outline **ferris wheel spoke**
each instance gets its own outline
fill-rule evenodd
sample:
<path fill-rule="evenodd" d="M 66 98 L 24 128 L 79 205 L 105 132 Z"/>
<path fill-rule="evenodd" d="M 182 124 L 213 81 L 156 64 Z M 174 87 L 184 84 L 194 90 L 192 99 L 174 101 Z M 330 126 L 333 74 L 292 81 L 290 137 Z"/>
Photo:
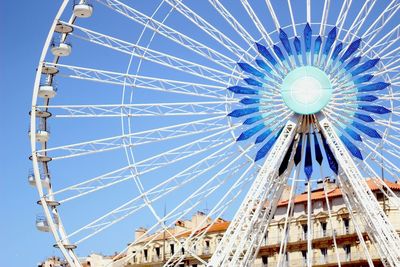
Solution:
<path fill-rule="evenodd" d="M 368 29 L 364 31 L 364 33 L 361 37 L 364 41 L 366 47 L 371 43 L 382 30 L 395 14 L 396 14 L 400 7 L 400 1 L 396 0 L 395 1 L 391 1 L 390 3 L 380 15 L 374 21 Z"/>
<path fill-rule="evenodd" d="M 358 13 L 356 18 L 354 19 L 352 24 L 344 37 L 342 41 L 343 43 L 346 42 L 350 44 L 358 35 L 359 30 L 360 30 L 364 23 L 367 19 L 369 14 L 372 10 L 375 4 L 376 4 L 376 0 L 372 0 L 370 1 L 365 1 L 365 2 L 362 7 Z M 349 41 L 348 42 L 347 39 L 350 35 L 351 33 L 351 36 Z"/>
<path fill-rule="evenodd" d="M 221 99 L 221 100 L 229 98 L 226 94 L 226 87 L 213 85 L 165 79 L 154 77 L 143 76 L 107 71 L 90 68 L 80 67 L 62 64 L 58 64 L 46 63 L 46 65 L 57 67 L 61 71 L 59 75 L 65 77 L 96 82 L 105 83 L 124 86 L 125 85 L 135 88 L 145 89 L 171 93 L 175 93 L 179 94 L 210 98 Z"/>
<path fill-rule="evenodd" d="M 207 198 L 205 197 L 212 193 L 220 186 L 226 181 L 231 178 L 230 173 L 235 172 L 237 168 L 231 168 L 238 160 L 242 159 L 247 151 L 253 147 L 249 146 L 233 159 L 231 161 L 215 174 L 204 184 L 193 192 L 191 196 L 187 198 L 176 207 L 172 210 L 159 222 L 147 230 L 147 233 L 151 233 L 159 224 L 164 224 L 164 221 L 167 221 L 171 219 L 171 217 L 174 218 L 173 222 L 180 219 L 194 209 L 199 204 Z M 218 186 L 207 190 L 206 186 L 216 180 Z M 128 248 L 139 242 L 141 242 L 143 238 L 139 238 L 132 243 L 124 250 L 121 253 L 125 252 Z M 192 204 L 185 210 L 179 212 L 180 208 L 186 204 Z M 197 196 L 198 198 L 197 203 L 193 204 L 192 196 Z M 238 169 L 240 169 L 250 162 L 243 162 L 244 165 L 236 164 L 240 166 Z M 177 215 L 173 215 L 178 211 Z M 224 178 L 219 178 L 222 176 Z M 206 194 L 204 197 L 204 193 Z"/>
<path fill-rule="evenodd" d="M 393 44 L 397 43 L 400 39 L 400 25 L 398 25 L 395 27 L 389 32 L 384 36 L 379 38 L 379 40 L 372 45 L 366 50 L 361 53 L 361 55 L 367 55 L 372 51 L 375 53 L 382 59 L 382 57 L 383 53 L 387 51 Z M 384 56 L 383 56 L 384 59 L 386 57 Z M 396 48 L 399 49 L 399 47 Z"/>
<path fill-rule="evenodd" d="M 271 15 L 271 17 L 274 23 L 276 30 L 279 31 L 281 27 L 279 21 L 277 17 L 274 9 L 270 1 L 271 0 L 265 0 L 266 4 Z"/>
<path fill-rule="evenodd" d="M 245 40 L 249 47 L 255 50 L 254 45 L 255 41 L 254 39 L 248 31 L 242 26 L 240 22 L 238 22 L 234 16 L 229 12 L 219 0 L 208 0 L 209 2 L 218 12 L 231 26 L 242 38 L 244 40 Z"/>
<path fill-rule="evenodd" d="M 241 175 L 237 180 L 222 197 L 214 207 L 208 214 L 208 217 L 214 217 L 213 221 L 208 224 L 206 218 L 193 229 L 190 234 L 186 239 L 182 247 L 188 247 L 195 240 L 201 240 L 207 233 L 210 228 L 221 218 L 223 213 L 228 209 L 237 198 L 243 190 L 243 186 L 253 180 L 256 174 L 249 174 L 250 171 L 254 164 L 250 164 L 247 169 L 243 171 Z M 172 256 L 166 264 L 169 264 L 173 257 Z M 194 252 L 191 253 L 194 254 Z"/>
<path fill-rule="evenodd" d="M 362 246 L 365 257 L 367 260 L 370 267 L 373 267 L 374 265 L 372 261 L 371 256 L 370 254 L 363 235 L 363 231 L 365 231 L 368 229 L 363 229 L 362 230 L 361 225 L 366 225 L 361 222 L 362 219 L 359 217 L 354 215 L 354 213 L 359 211 L 359 206 L 358 208 L 356 204 L 355 206 L 355 202 L 350 200 L 349 198 L 349 194 L 351 194 L 352 189 L 350 188 L 342 182 L 340 177 L 338 177 L 339 182 L 340 180 L 342 195 L 347 208 L 358 238 Z"/>
<path fill-rule="evenodd" d="M 393 204 L 396 208 L 400 209 L 400 199 L 386 183 L 384 180 L 383 173 L 379 176 L 369 162 L 365 160 L 360 166 L 364 172 L 371 174 L 371 176 L 369 177 L 378 177 L 376 178 L 370 178 L 370 180 L 387 198 L 388 199 L 390 204 Z M 382 168 L 384 168 L 382 162 L 377 161 L 374 159 L 372 159 L 372 162 L 376 163 L 377 166 L 383 170 Z M 392 175 L 392 177 L 397 179 L 396 175 L 395 175 L 387 168 L 383 169 Z M 371 158 L 374 157 L 373 155 Z"/>
<path fill-rule="evenodd" d="M 240 0 L 242 5 L 255 25 L 258 30 L 261 34 L 263 38 L 266 42 L 269 47 L 272 48 L 274 44 L 269 34 L 265 28 L 252 7 L 248 1 L 249 0 Z M 278 63 L 284 70 L 285 68 L 285 67 L 282 62 L 278 59 Z M 274 53 L 276 57 L 276 52 L 272 49 L 273 55 Z"/>
<path fill-rule="evenodd" d="M 190 116 L 211 115 L 209 116 L 218 115 L 227 115 L 227 111 L 225 109 L 226 105 L 236 103 L 238 101 L 231 101 L 226 101 L 196 102 L 170 103 L 157 103 L 135 104 L 116 104 L 94 105 L 58 105 L 36 106 L 39 108 L 48 109 L 52 110 L 55 118 L 89 118 L 130 117 L 146 117 L 159 116 L 163 117 L 174 116 Z"/>
<path fill-rule="evenodd" d="M 161 35 L 194 52 L 204 57 L 209 59 L 211 61 L 228 69 L 228 70 L 232 70 L 236 66 L 236 62 L 222 53 L 216 51 L 208 46 L 201 43 L 193 39 L 182 33 L 177 31 L 161 22 L 158 21 L 119 1 L 115 0 L 95 0 L 118 13 L 140 24 L 156 33 Z"/>
<path fill-rule="evenodd" d="M 194 135 L 222 129 L 226 127 L 226 116 L 218 116 L 205 119 L 197 120 L 175 125 L 126 134 L 105 138 L 83 142 L 38 150 L 37 153 L 41 154 L 48 153 L 51 155 L 53 160 L 64 159 L 74 157 L 82 156 L 94 153 L 99 153 L 126 147 L 132 147 L 151 143 L 167 141 L 168 140 L 186 136 Z"/>
<path fill-rule="evenodd" d="M 70 238 L 78 234 L 82 234 L 82 232 L 89 232 L 81 242 L 97 234 L 124 219 L 128 218 L 147 206 L 149 203 L 153 203 L 194 181 L 206 173 L 222 164 L 234 156 L 234 151 L 230 151 L 227 153 L 222 153 L 232 146 L 232 143 L 230 143 L 200 161 L 169 178 L 157 185 L 151 188 L 129 201 L 98 218 L 79 229 L 71 233 L 68 238 Z M 148 200 L 147 204 L 142 201 L 145 196 Z"/>
<path fill-rule="evenodd" d="M 233 70 L 231 74 L 187 60 L 171 55 L 134 44 L 100 33 L 75 25 L 73 25 L 75 31 L 69 35 L 83 40 L 92 43 L 129 55 L 133 55 L 140 58 L 162 65 L 169 68 L 176 69 L 183 72 L 222 84 L 228 84 L 229 80 L 233 78 L 239 78 L 243 75 Z"/>
<path fill-rule="evenodd" d="M 324 180 L 323 183 L 323 187 L 325 202 L 327 208 L 328 216 L 329 223 L 331 227 L 330 231 L 332 236 L 335 253 L 336 258 L 338 266 L 339 267 L 341 267 L 341 263 L 340 256 L 337 244 L 336 237 L 336 229 L 334 229 L 334 221 L 332 213 L 333 212 L 332 210 L 328 196 L 328 189 L 326 184 L 326 180 Z M 322 165 L 321 168 L 322 170 Z"/>
<path fill-rule="evenodd" d="M 396 266 L 400 257 L 396 256 L 400 253 L 399 246 L 400 242 L 399 237 L 389 222 L 387 217 L 383 212 L 378 203 L 371 190 L 368 186 L 348 153 L 334 131 L 331 127 L 329 122 L 325 117 L 320 119 L 321 130 L 325 136 L 339 163 L 342 168 L 343 175 L 338 176 L 339 181 L 343 189 L 343 195 L 345 199 L 349 195 L 349 204 L 355 207 L 361 219 L 367 227 L 367 234 L 379 244 L 378 248 L 381 259 L 386 260 L 392 266 Z M 386 258 L 388 254 L 386 253 L 391 253 L 390 258 Z M 359 237 L 361 242 L 363 240 Z M 367 143 L 368 139 L 364 142 Z"/>
<path fill-rule="evenodd" d="M 161 168 L 184 159 L 189 158 L 202 153 L 210 149 L 215 148 L 233 141 L 222 135 L 232 129 L 224 130 L 212 134 L 176 148 L 171 149 L 162 153 L 156 155 L 119 169 L 73 185 L 57 191 L 53 192 L 52 196 L 72 191 L 73 193 L 63 200 L 59 200 L 60 203 L 66 202 L 114 185 L 125 181 L 133 179 L 134 176 L 142 175 Z M 133 169 L 135 170 L 135 174 L 131 174 Z"/>
<path fill-rule="evenodd" d="M 222 32 L 216 28 L 198 14 L 182 3 L 182 0 L 165 0 L 168 4 L 184 16 L 200 29 L 206 33 L 230 51 L 236 56 L 236 60 L 242 60 L 244 59 L 249 61 L 253 59 L 253 56 L 228 37 Z"/>
<path fill-rule="evenodd" d="M 343 29 L 343 26 L 347 18 L 349 10 L 350 10 L 352 2 L 352 0 L 344 0 L 342 5 L 337 19 L 335 25 L 337 29 L 337 36 L 341 36 L 340 35 Z M 323 69 L 326 71 L 329 66 L 329 60 L 326 60 L 326 61 L 323 66 Z M 333 53 L 334 49 L 330 49 L 328 53 L 328 54 L 327 58 L 331 58 L 331 57 Z M 335 38 L 333 41 L 332 47 L 335 47 L 338 41 L 338 38 Z M 343 40 L 344 42 L 347 37 L 346 35 Z M 351 30 L 347 31 L 350 32 L 350 31 Z"/>
<path fill-rule="evenodd" d="M 292 28 L 293 30 L 294 35 L 296 38 L 298 34 L 297 33 L 296 25 L 294 17 L 293 10 L 291 3 L 291 0 L 287 0 L 288 7 L 290 15 Z"/>

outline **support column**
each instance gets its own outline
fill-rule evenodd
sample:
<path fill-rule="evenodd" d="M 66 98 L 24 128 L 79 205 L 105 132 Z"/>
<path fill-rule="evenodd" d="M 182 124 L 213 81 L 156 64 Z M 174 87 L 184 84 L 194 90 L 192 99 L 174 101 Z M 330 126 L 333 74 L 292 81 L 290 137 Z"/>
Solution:
<path fill-rule="evenodd" d="M 329 146 L 334 154 L 340 166 L 340 170 L 338 178 L 341 186 L 342 193 L 346 195 L 349 201 L 350 207 L 361 219 L 369 236 L 375 243 L 381 259 L 385 266 L 400 266 L 400 239 L 398 234 L 389 221 L 379 204 L 353 160 L 349 153 L 337 135 L 328 119 L 321 115 L 319 119 L 320 130 L 325 137 Z"/>
<path fill-rule="evenodd" d="M 244 200 L 221 241 L 218 245 L 215 252 L 210 260 L 208 266 L 218 267 L 223 266 L 251 266 L 254 259 L 253 255 L 258 252 L 259 247 L 266 230 L 275 212 L 277 204 L 280 198 L 284 188 L 287 183 L 287 175 L 278 176 L 278 170 L 281 163 L 296 134 L 297 126 L 296 117 L 287 122 L 282 132 L 267 157 L 263 166 L 248 192 Z"/>

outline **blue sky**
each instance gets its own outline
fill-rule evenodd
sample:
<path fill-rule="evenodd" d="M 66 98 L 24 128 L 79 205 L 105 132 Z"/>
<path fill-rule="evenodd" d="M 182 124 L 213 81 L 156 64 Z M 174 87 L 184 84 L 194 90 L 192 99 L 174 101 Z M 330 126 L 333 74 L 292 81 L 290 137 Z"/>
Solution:
<path fill-rule="evenodd" d="M 0 252 L 0 266 L 32 266 L 49 256 L 58 253 L 56 249 L 50 248 L 53 241 L 52 235 L 37 231 L 35 227 L 35 217 L 40 211 L 40 207 L 36 204 L 37 196 L 36 190 L 27 184 L 27 175 L 31 167 L 28 159 L 30 148 L 28 136 L 29 118 L 28 114 L 31 101 L 33 84 L 37 63 L 49 28 L 61 1 L 47 0 L 39 1 L 2 1 L 0 5 L 0 20 L 2 27 L 2 33 L 0 37 L 0 97 L 2 101 L 1 110 L 1 124 L 0 139 L 2 143 L 0 182 L 1 208 L 2 218 L 0 227 L 1 231 L 2 248 Z M 103 62 L 96 62 L 98 67 L 122 72 L 126 70 L 127 58 L 122 64 L 118 55 L 113 55 Z M 143 65 L 143 71 L 157 75 L 175 78 L 176 73 L 168 72 L 163 73 L 164 69 L 151 70 L 151 65 Z M 102 30 L 118 35 L 124 33 L 124 27 L 115 27 L 118 22 L 103 25 Z M 160 48 L 167 52 L 185 55 L 186 51 L 178 51 L 172 46 L 167 48 L 162 41 L 151 46 L 155 49 Z M 109 127 L 95 133 L 99 137 L 114 134 Z M 304 21 L 304 13 L 305 5 L 296 8 L 300 21 Z M 141 27 L 134 26 L 131 34 L 125 38 L 136 38 Z M 67 167 L 57 167 L 61 177 L 68 178 Z M 114 97 L 119 101 L 121 94 L 108 94 L 108 101 Z M 175 23 L 179 29 L 190 31 L 186 25 Z M 128 225 L 125 229 L 131 229 L 127 241 L 133 237 L 133 227 Z M 141 95 L 143 102 L 151 100 L 151 95 Z M 108 169 L 100 164 L 97 168 L 99 173 Z M 68 129 L 74 127 L 66 122 L 60 126 Z M 71 92 L 60 92 L 67 98 L 73 96 Z M 95 204 L 97 199 L 88 199 L 87 205 Z M 92 92 L 82 90 L 83 95 L 90 97 Z M 204 38 L 204 34 L 199 31 L 195 34 L 199 38 Z M 281 24 L 290 24 L 288 15 Z M 179 21 L 174 15 L 168 20 L 173 24 L 175 19 Z M 121 242 L 118 238 L 110 237 L 110 241 Z M 85 56 L 74 51 L 74 57 Z M 332 10 L 338 11 L 339 6 L 331 6 Z M 359 9 L 355 8 L 349 13 L 353 15 Z M 275 6 L 277 13 L 284 7 Z M 142 6 L 145 10 L 154 8 L 151 6 Z M 55 125 L 53 129 L 60 132 L 59 126 Z M 315 1 L 316 5 L 321 6 L 322 1 Z M 214 14 L 210 13 L 208 19 L 213 19 Z M 62 138 L 75 137 L 64 134 Z M 163 123 L 156 119 L 151 123 Z M 145 220 L 137 225 L 147 224 Z M 84 129 L 83 134 L 91 134 Z M 119 158 L 115 158 L 113 163 L 117 163 Z M 90 24 L 89 20 L 87 26 L 99 26 Z M 209 205 L 216 200 L 210 199 Z M 86 247 L 84 253 L 91 250 Z M 145 155 L 147 151 L 139 151 Z M 87 59 L 88 67 L 91 61 Z M 91 173 L 90 169 L 83 170 Z M 321 14 L 314 14 L 319 18 Z M 74 215 L 72 210 L 69 216 Z M 163 209 L 162 205 L 157 208 Z M 266 27 L 271 28 L 272 24 Z"/>
<path fill-rule="evenodd" d="M 60 1 L 47 0 L 18 2 L 14 1 L 1 1 L 0 6 L 0 19 L 2 27 L 0 46 L 0 97 L 4 104 L 0 108 L 4 115 L 1 119 L 2 128 L 0 138 L 2 143 L 0 185 L 2 219 L 0 224 L 1 238 L 3 243 L 0 255 L 1 266 L 33 266 L 52 253 L 52 249 L 45 245 L 51 241 L 52 236 L 38 232 L 35 228 L 35 217 L 39 210 L 36 203 L 37 193 L 27 183 L 27 175 L 31 165 L 27 158 L 30 152 L 29 139 L 27 134 L 29 125 L 28 115 L 32 94 L 32 87 L 35 75 L 35 71 L 42 47 L 49 28 Z"/>

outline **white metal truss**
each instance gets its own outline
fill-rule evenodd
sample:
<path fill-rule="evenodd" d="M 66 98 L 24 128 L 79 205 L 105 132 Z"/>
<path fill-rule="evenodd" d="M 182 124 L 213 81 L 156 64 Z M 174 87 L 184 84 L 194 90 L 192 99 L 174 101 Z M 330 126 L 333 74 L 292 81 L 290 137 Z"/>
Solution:
<path fill-rule="evenodd" d="M 198 14 L 182 3 L 182 0 L 163 0 L 170 5 L 176 10 L 197 26 L 199 28 L 205 32 L 211 37 L 217 41 L 236 56 L 236 60 L 252 60 L 253 56 L 233 41 L 222 32 L 212 25 Z"/>
<path fill-rule="evenodd" d="M 276 205 L 279 199 L 287 179 L 283 179 L 277 176 L 277 170 L 283 158 L 295 135 L 297 128 L 297 121 L 289 120 L 286 124 L 281 134 L 274 145 L 257 177 L 253 183 L 239 209 L 209 262 L 207 266 L 246 266 L 252 263 L 248 261 L 253 259 L 253 255 L 256 254 L 263 236 L 273 216 Z"/>
<path fill-rule="evenodd" d="M 227 104 L 237 103 L 237 101 L 212 101 L 210 102 L 201 102 L 165 103 L 133 104 L 115 104 L 93 105 L 61 105 L 39 106 L 37 108 L 48 108 L 54 112 L 53 115 L 57 118 L 72 118 L 93 117 L 97 118 L 106 117 L 136 117 L 159 116 L 193 116 L 208 115 L 212 116 L 217 115 L 227 115 L 227 112 L 225 108 Z"/>
<path fill-rule="evenodd" d="M 60 203 L 72 200 L 97 191 L 131 179 L 134 177 L 148 173 L 161 168 L 165 166 L 194 156 L 200 154 L 227 143 L 232 142 L 224 133 L 230 131 L 230 129 L 225 129 L 194 141 L 153 156 L 132 164 L 95 177 L 59 190 L 52 193 L 52 196 L 64 193 L 69 193 L 66 198 L 59 200 Z M 131 170 L 135 168 L 135 173 L 133 176 Z"/>
<path fill-rule="evenodd" d="M 37 153 L 51 155 L 53 160 L 70 158 L 88 155 L 94 153 L 100 153 L 126 147 L 132 147 L 152 143 L 166 141 L 171 139 L 219 130 L 226 127 L 226 116 L 216 116 L 218 117 L 207 118 L 175 125 L 163 127 L 110 137 L 60 146 L 42 149 L 38 150 Z"/>
<path fill-rule="evenodd" d="M 177 31 L 161 22 L 160 22 L 119 1 L 115 0 L 95 0 L 126 17 L 163 36 L 185 47 L 189 50 L 197 53 L 209 59 L 214 62 L 231 70 L 235 66 L 236 62 L 222 53 L 218 52 L 206 45 L 205 45 L 182 33 Z"/>
<path fill-rule="evenodd" d="M 231 74 L 184 59 L 135 44 L 110 36 L 76 25 L 71 25 L 65 22 L 62 23 L 74 27 L 74 32 L 70 34 L 77 38 L 102 46 L 130 55 L 132 55 L 161 65 L 197 76 L 209 80 L 224 84 L 228 84 L 231 78 L 237 78 L 233 73 L 240 76 L 240 73 L 235 73 L 235 71 Z"/>
<path fill-rule="evenodd" d="M 335 155 L 344 176 L 339 176 L 343 191 L 351 203 L 356 209 L 358 215 L 362 218 L 368 234 L 377 244 L 378 251 L 383 262 L 385 262 L 390 266 L 400 266 L 400 240 L 399 236 L 389 221 L 364 179 L 359 170 L 354 163 L 349 153 L 341 142 L 327 118 L 320 116 L 319 121 L 321 131 Z"/>

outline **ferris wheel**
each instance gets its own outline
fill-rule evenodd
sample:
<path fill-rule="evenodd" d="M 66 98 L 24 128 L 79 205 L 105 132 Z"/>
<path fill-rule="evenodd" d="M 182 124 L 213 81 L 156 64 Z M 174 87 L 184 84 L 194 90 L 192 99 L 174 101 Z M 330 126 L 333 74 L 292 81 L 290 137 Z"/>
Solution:
<path fill-rule="evenodd" d="M 400 208 L 400 197 L 382 180 L 399 181 L 400 119 L 398 88 L 400 84 L 399 19 L 400 1 L 310 1 L 274 1 L 220 0 L 198 1 L 165 0 L 143 1 L 114 0 L 72 1 L 64 0 L 52 24 L 39 61 L 33 93 L 30 130 L 33 170 L 28 181 L 37 188 L 43 214 L 36 219 L 39 230 L 53 233 L 55 243 L 71 266 L 81 266 L 78 257 L 92 251 L 119 250 L 115 258 L 125 262 L 136 255 L 125 252 L 141 239 L 133 241 L 133 228 L 145 225 L 148 235 L 162 231 L 168 232 L 171 226 L 198 210 L 207 209 L 207 215 L 213 222 L 205 221 L 192 231 L 183 244 L 189 256 L 197 258 L 206 266 L 252 266 L 285 189 L 291 187 L 285 221 L 285 234 L 294 215 L 290 208 L 295 194 L 303 190 L 309 196 L 323 177 L 333 177 L 341 191 L 350 214 L 372 242 L 385 266 L 400 266 L 400 238 L 368 186 L 365 178 L 379 177 L 373 181 L 395 208 Z M 227 218 L 231 223 L 212 256 L 206 260 L 199 258 L 195 251 L 196 243 L 211 225 L 220 218 Z M 179 265 L 187 256 L 181 255 L 176 261 L 167 261 L 164 265 Z M 365 247 L 367 237 L 357 229 L 358 241 Z M 279 253 L 284 254 L 288 239 L 282 236 Z M 313 244 L 310 233 L 307 237 L 308 254 Z M 312 265 L 308 256 L 307 267 Z M 366 249 L 365 258 L 370 259 Z"/>

